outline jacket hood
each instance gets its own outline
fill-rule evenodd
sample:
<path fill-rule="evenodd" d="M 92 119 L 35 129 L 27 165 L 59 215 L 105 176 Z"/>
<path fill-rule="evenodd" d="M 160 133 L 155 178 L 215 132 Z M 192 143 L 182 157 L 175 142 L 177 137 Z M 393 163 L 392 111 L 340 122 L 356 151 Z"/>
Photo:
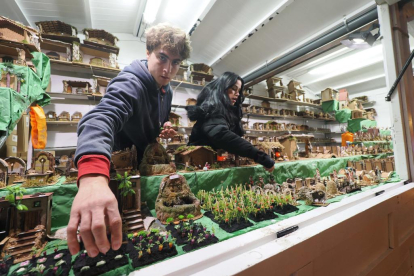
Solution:
<path fill-rule="evenodd" d="M 209 114 L 203 110 L 200 106 L 186 106 L 185 108 L 187 111 L 188 118 L 192 121 L 196 121 L 204 118 Z"/>

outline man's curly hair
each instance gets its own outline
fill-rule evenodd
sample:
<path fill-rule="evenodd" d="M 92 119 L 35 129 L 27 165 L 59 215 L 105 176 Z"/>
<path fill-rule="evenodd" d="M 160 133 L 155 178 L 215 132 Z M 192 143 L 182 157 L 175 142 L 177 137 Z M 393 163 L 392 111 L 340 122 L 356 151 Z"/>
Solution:
<path fill-rule="evenodd" d="M 170 51 L 174 54 L 177 54 L 184 60 L 189 58 L 191 50 L 190 41 L 188 35 L 182 30 L 165 23 L 161 23 L 149 28 L 146 32 L 146 47 L 150 54 L 151 53 L 160 46 L 164 49 L 168 49 Z"/>

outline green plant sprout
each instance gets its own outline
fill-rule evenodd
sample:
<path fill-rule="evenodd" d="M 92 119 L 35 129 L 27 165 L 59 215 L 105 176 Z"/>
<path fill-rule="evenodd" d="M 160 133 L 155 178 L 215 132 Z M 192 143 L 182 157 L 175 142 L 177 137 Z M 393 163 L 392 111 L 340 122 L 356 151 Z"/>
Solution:
<path fill-rule="evenodd" d="M 120 191 L 121 189 L 121 195 L 125 197 L 126 196 L 129 194 L 135 194 L 135 192 L 133 188 L 132 187 L 132 182 L 130 181 L 130 177 L 126 171 L 124 174 L 124 176 L 122 176 L 119 174 L 117 174 L 116 179 L 116 180 L 120 182 L 118 188 Z"/>

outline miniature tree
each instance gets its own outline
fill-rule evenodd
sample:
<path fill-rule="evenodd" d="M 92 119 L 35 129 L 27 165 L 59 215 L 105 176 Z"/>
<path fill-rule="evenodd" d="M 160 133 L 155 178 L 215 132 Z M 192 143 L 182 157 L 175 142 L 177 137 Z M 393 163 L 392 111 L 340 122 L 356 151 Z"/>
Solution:
<path fill-rule="evenodd" d="M 130 194 L 132 195 L 136 193 L 132 187 L 132 182 L 130 181 L 130 177 L 126 171 L 123 177 L 119 174 L 117 174 L 116 179 L 118 182 L 119 180 L 119 184 L 118 188 L 120 191 L 118 202 L 119 210 L 122 211 L 123 202 L 123 198 Z"/>
<path fill-rule="evenodd" d="M 13 220 L 14 226 L 14 231 L 17 231 L 17 211 L 23 211 L 23 210 L 27 211 L 29 209 L 23 204 L 21 204 L 24 192 L 26 192 L 26 190 L 25 189 L 18 186 L 8 186 L 7 189 L 8 194 L 5 196 L 5 200 L 9 201 L 11 207 L 15 209 L 14 214 Z M 8 217 L 7 230 L 9 230 L 10 220 Z M 18 200 L 18 197 L 20 197 L 20 200 Z"/>

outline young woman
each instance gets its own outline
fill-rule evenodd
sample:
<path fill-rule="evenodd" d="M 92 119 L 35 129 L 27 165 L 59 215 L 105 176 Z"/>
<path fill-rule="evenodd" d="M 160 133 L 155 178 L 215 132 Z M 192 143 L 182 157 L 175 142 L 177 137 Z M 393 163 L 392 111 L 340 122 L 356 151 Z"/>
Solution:
<path fill-rule="evenodd" d="M 244 133 L 241 122 L 242 116 L 242 103 L 244 99 L 242 91 L 243 91 L 244 82 L 242 78 L 236 74 L 231 72 L 225 72 L 224 74 L 204 87 L 198 97 L 196 106 L 188 106 L 186 107 L 190 120 L 197 121 L 190 136 L 189 145 L 205 145 L 210 146 L 215 149 L 222 149 L 234 154 L 253 159 L 256 162 L 264 166 L 267 171 L 271 172 L 274 168 L 274 161 L 265 153 L 259 150 L 241 137 Z"/>

